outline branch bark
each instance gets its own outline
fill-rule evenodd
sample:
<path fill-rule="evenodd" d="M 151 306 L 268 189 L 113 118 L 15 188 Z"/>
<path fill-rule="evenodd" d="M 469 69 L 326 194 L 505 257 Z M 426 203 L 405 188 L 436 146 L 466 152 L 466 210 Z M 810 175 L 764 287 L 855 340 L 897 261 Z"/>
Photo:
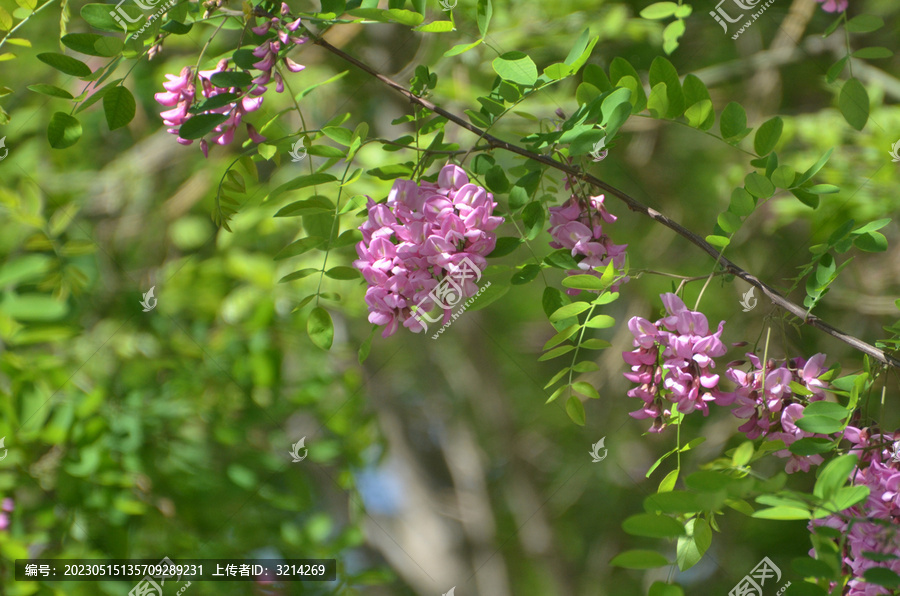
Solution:
<path fill-rule="evenodd" d="M 364 71 L 419 105 L 426 108 L 477 135 L 492 147 L 505 150 L 538 162 L 586 182 L 617 198 L 630 209 L 654 220 L 675 232 L 700 248 L 720 263 L 724 269 L 757 288 L 776 306 L 792 314 L 808 325 L 820 330 L 887 365 L 900 369 L 900 360 L 860 339 L 843 332 L 818 317 L 808 314 L 804 308 L 790 301 L 775 290 L 725 257 L 704 239 L 665 215 L 643 204 L 624 192 L 583 171 L 579 168 L 530 151 L 522 147 L 506 142 L 487 133 L 471 123 L 423 98 L 417 96 L 405 88 L 347 53 L 332 45 L 322 38 L 310 35 L 314 43 Z"/>

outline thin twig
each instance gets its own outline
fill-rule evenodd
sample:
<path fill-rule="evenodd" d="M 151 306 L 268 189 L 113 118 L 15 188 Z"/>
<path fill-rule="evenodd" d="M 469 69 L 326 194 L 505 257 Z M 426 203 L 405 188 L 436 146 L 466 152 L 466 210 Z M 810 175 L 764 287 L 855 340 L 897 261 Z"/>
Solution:
<path fill-rule="evenodd" d="M 721 264 L 724 269 L 759 289 L 778 307 L 797 317 L 806 324 L 820 330 L 883 363 L 900 369 L 900 360 L 860 339 L 843 332 L 818 317 L 807 313 L 805 309 L 782 296 L 775 290 L 725 257 L 710 244 L 690 230 L 656 210 L 641 203 L 626 193 L 591 175 L 584 172 L 578 167 L 557 161 L 494 137 L 465 120 L 425 99 L 418 97 L 407 89 L 321 38 L 310 35 L 314 43 L 361 69 L 414 102 L 442 116 L 475 134 L 494 148 L 502 149 L 522 156 L 587 182 L 620 200 L 631 210 L 642 214 L 667 227 L 700 248 Z"/>

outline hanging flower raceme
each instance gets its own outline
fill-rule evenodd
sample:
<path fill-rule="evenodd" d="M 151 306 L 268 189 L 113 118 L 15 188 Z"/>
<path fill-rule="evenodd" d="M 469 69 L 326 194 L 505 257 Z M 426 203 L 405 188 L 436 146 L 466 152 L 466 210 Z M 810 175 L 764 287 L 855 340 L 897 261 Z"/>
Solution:
<path fill-rule="evenodd" d="M 826 526 L 837 530 L 846 536 L 846 544 L 843 554 L 844 567 L 853 575 L 844 592 L 845 596 L 876 596 L 892 594 L 890 590 L 861 580 L 867 570 L 878 567 L 886 568 L 900 575 L 900 431 L 886 434 L 872 433 L 867 429 L 847 427 L 843 436 L 854 445 L 849 451 L 859 457 L 858 467 L 850 473 L 851 483 L 857 486 L 866 486 L 870 494 L 864 502 L 841 512 L 842 517 L 836 514 L 809 522 L 810 531 L 817 527 Z M 855 518 L 851 524 L 846 518 Z"/>
<path fill-rule="evenodd" d="M 492 193 L 470 182 L 465 172 L 459 166 L 447 165 L 440 172 L 437 183 L 396 180 L 385 203 L 375 203 L 370 197 L 368 205 L 368 220 L 359 227 L 364 239 L 356 246 L 359 259 L 353 263 L 362 273 L 369 285 L 365 298 L 370 313 L 368 319 L 373 324 L 386 326 L 381 336 L 387 337 L 395 333 L 401 324 L 414 332 L 423 331 L 427 326 L 418 315 L 439 306 L 444 309 L 444 323 L 449 319 L 451 312 L 446 305 L 474 295 L 478 290 L 472 279 L 462 275 L 452 291 L 439 286 L 449 274 L 462 272 L 467 266 L 477 268 L 479 277 L 486 264 L 485 256 L 492 252 L 496 244 L 496 236 L 493 232 L 505 219 L 492 214 L 496 205 Z M 445 290 L 456 292 L 452 300 L 447 299 Z"/>
<path fill-rule="evenodd" d="M 668 315 L 652 323 L 640 317 L 633 317 L 627 325 L 634 337 L 635 351 L 622 353 L 624 359 L 633 369 L 624 376 L 638 386 L 628 391 L 627 396 L 643 400 L 645 406 L 629 415 L 637 419 L 654 418 L 651 432 L 661 432 L 671 416 L 670 404 L 677 404 L 679 413 L 686 414 L 698 410 L 708 416 L 708 402 L 722 400 L 718 388 L 719 376 L 710 370 L 715 367 L 714 358 L 725 354 L 726 349 L 720 338 L 724 328 L 723 320 L 715 333 L 710 333 L 707 319 L 702 313 L 689 310 L 678 296 L 669 292 L 660 296 Z"/>
<path fill-rule="evenodd" d="M 578 269 L 568 271 L 569 275 L 588 274 L 601 277 L 603 271 L 610 262 L 618 269 L 624 268 L 627 245 L 616 245 L 603 231 L 602 222 L 613 223 L 618 219 L 606 210 L 604 204 L 604 194 L 594 197 L 590 197 L 587 204 L 583 204 L 574 196 L 561 206 L 550 208 L 550 226 L 549 231 L 555 240 L 550 242 L 550 247 L 558 249 L 569 249 L 578 262 Z M 617 291 L 620 284 L 629 281 L 626 276 L 610 288 L 613 292 Z M 570 289 L 566 290 L 569 295 L 576 295 L 582 290 Z"/>
<path fill-rule="evenodd" d="M 169 81 L 163 84 L 165 92 L 155 94 L 155 100 L 170 109 L 160 113 L 169 133 L 178 135 L 179 129 L 185 122 L 198 115 L 225 115 L 225 119 L 213 129 L 212 142 L 221 145 L 231 144 L 245 114 L 258 110 L 261 106 L 270 81 L 275 80 L 277 93 L 284 92 L 284 83 L 280 74 L 272 71 L 280 59 L 291 72 L 300 72 L 304 67 L 283 55 L 288 49 L 306 42 L 306 38 L 293 35 L 301 23 L 299 18 L 291 22 L 284 22 L 278 18 L 271 18 L 261 25 L 252 29 L 257 35 L 266 35 L 274 28 L 275 36 L 264 40 L 251 54 L 259 60 L 252 65 L 258 74 L 251 73 L 252 79 L 250 85 L 220 87 L 213 83 L 214 76 L 220 73 L 238 73 L 237 68 L 230 68 L 228 59 L 221 60 L 213 70 L 198 71 L 196 84 L 193 68 L 185 66 L 178 76 L 167 74 Z M 247 124 L 248 135 L 256 143 L 266 141 L 251 124 Z M 208 157 L 208 141 L 202 138 L 200 144 L 203 154 Z M 191 145 L 194 140 L 178 137 L 177 141 L 184 145 Z M 288 6 L 282 3 L 282 15 L 287 16 L 289 12 Z M 230 94 L 217 100 L 213 98 L 224 94 Z M 201 97 L 206 101 L 202 102 L 206 107 L 199 102 Z"/>
<path fill-rule="evenodd" d="M 779 364 L 770 359 L 764 370 L 758 357 L 750 352 L 747 356 L 752 366 L 750 371 L 745 372 L 734 367 L 743 362 L 731 363 L 725 375 L 738 386 L 735 391 L 723 394 L 720 405 L 734 404 L 732 413 L 737 417 L 748 421 L 738 428 L 752 440 L 762 436 L 770 440 L 783 440 L 787 448 L 799 439 L 811 437 L 827 438 L 826 435 L 811 433 L 798 428 L 795 421 L 803 417 L 803 409 L 808 403 L 824 400 L 827 383 L 819 378 L 827 371 L 824 367 L 825 354 L 817 354 L 807 361 L 802 358 L 794 358 L 790 367 L 785 360 Z M 804 456 L 793 454 L 787 449 L 774 452 L 780 457 L 790 457 L 785 469 L 789 474 L 801 470 L 808 472 L 810 465 L 819 465 L 824 460 L 819 454 Z M 791 387 L 792 382 L 804 387 L 806 395 L 798 395 Z"/>

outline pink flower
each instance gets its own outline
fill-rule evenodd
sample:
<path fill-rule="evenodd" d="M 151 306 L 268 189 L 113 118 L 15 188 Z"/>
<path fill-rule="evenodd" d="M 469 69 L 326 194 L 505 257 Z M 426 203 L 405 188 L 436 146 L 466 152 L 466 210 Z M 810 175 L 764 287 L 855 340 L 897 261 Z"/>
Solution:
<path fill-rule="evenodd" d="M 688 310 L 681 299 L 673 293 L 660 295 L 668 315 L 653 323 L 640 317 L 633 317 L 627 324 L 634 338 L 634 346 L 638 349 L 623 354 L 626 363 L 631 365 L 631 373 L 625 373 L 625 378 L 639 386 L 628 391 L 627 396 L 644 400 L 644 407 L 630 415 L 638 419 L 651 417 L 655 420 L 650 432 L 661 432 L 666 425 L 671 412 L 665 408 L 666 402 L 678 404 L 678 412 L 686 414 L 698 409 L 708 416 L 708 401 L 721 401 L 722 395 L 717 388 L 719 376 L 710 370 L 715 367 L 714 357 L 724 355 L 726 349 L 720 338 L 724 328 L 724 321 L 720 322 L 717 332 L 710 335 L 706 317 L 701 313 Z"/>
<path fill-rule="evenodd" d="M 818 2 L 823 4 L 823 10 L 833 13 L 838 12 L 842 12 L 846 10 L 848 6 L 848 0 L 815 0 Z"/>
<path fill-rule="evenodd" d="M 487 265 L 485 258 L 496 246 L 496 237 L 493 231 L 504 219 L 491 215 L 497 204 L 486 190 L 468 182 L 468 177 L 459 166 L 447 165 L 440 172 L 437 183 L 396 179 L 385 203 L 368 202 L 368 219 L 359 227 L 364 239 L 357 246 L 358 259 L 353 263 L 369 284 L 366 295 L 370 322 L 385 327 L 381 335 L 387 338 L 403 326 L 417 333 L 427 328 L 427 323 L 440 320 L 427 314 L 435 307 L 441 307 L 444 322 L 450 319 L 452 307 L 479 290 L 474 280 Z"/>

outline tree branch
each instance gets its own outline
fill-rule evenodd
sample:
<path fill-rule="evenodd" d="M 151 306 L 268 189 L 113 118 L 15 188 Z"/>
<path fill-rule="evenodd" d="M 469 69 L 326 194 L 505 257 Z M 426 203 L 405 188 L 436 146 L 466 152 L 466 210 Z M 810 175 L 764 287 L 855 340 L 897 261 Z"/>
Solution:
<path fill-rule="evenodd" d="M 593 185 L 620 200 L 631 210 L 642 214 L 667 227 L 697 246 L 721 263 L 724 269 L 759 289 L 778 307 L 792 314 L 808 325 L 822 331 L 885 364 L 900 368 L 900 360 L 860 339 L 842 332 L 818 317 L 808 314 L 804 308 L 792 302 L 753 275 L 733 263 L 702 238 L 677 222 L 638 201 L 626 193 L 573 166 L 530 151 L 492 136 L 469 122 L 423 98 L 417 96 L 402 86 L 321 38 L 310 35 L 316 45 L 320 46 L 378 79 L 410 100 L 442 116 L 475 134 L 493 148 L 503 149 L 543 164 Z"/>

